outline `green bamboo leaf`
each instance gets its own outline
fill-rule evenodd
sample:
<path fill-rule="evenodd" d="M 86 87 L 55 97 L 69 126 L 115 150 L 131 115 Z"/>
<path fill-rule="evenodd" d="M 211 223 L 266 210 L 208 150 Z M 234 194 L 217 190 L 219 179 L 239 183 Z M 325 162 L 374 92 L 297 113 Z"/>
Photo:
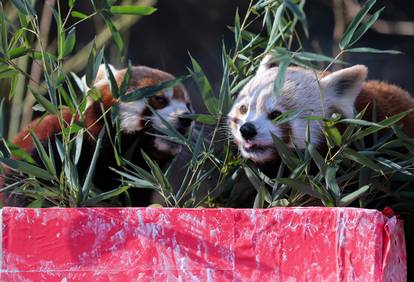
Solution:
<path fill-rule="evenodd" d="M 292 13 L 301 23 L 306 36 L 307 37 L 309 36 L 307 19 L 302 7 L 301 7 L 304 3 L 304 1 L 303 1 L 298 4 L 293 3 L 293 1 L 291 0 L 284 0 L 283 2 L 285 5 Z"/>
<path fill-rule="evenodd" d="M 305 110 L 300 109 L 298 110 L 290 110 L 283 113 L 271 121 L 274 123 L 278 125 L 283 124 L 292 120 L 299 117 L 304 111 Z"/>
<path fill-rule="evenodd" d="M 75 147 L 74 164 L 77 165 L 78 163 L 81 155 L 83 143 L 84 136 L 83 138 L 83 132 L 80 133 L 78 133 L 75 139 Z"/>
<path fill-rule="evenodd" d="M 265 52 L 266 53 L 273 48 L 274 48 L 277 41 L 280 35 L 279 28 L 283 13 L 285 9 L 285 5 L 283 4 L 281 4 L 277 9 L 275 14 L 271 30 L 270 31 L 269 37 Z"/>
<path fill-rule="evenodd" d="M 127 191 L 130 187 L 131 186 L 121 186 L 121 187 L 105 192 L 99 194 L 88 199 L 83 202 L 83 206 L 95 206 L 100 203 L 104 201 L 115 197 Z"/>
<path fill-rule="evenodd" d="M 299 160 L 294 154 L 281 139 L 276 136 L 272 134 L 273 141 L 279 155 L 283 161 L 289 168 L 292 171 L 298 166 L 299 162 Z"/>
<path fill-rule="evenodd" d="M 203 144 L 204 138 L 204 125 L 200 130 L 200 132 L 196 140 L 196 142 L 193 148 L 192 153 L 192 157 L 191 164 L 194 168 L 195 167 L 204 143 Z"/>
<path fill-rule="evenodd" d="M 6 17 L 4 13 L 3 4 L 4 3 L 0 2 L 0 15 L 1 33 L 1 42 L 2 52 L 6 54 L 6 57 L 8 57 L 7 50 L 9 49 L 8 38 L 8 32 L 7 34 L 8 28 L 8 24 L 6 20 Z"/>
<path fill-rule="evenodd" d="M 324 123 L 324 132 L 328 138 L 328 140 L 337 146 L 341 146 L 342 144 L 342 136 L 338 129 L 336 127 L 334 122 L 329 120 L 325 120 Z"/>
<path fill-rule="evenodd" d="M 339 199 L 341 195 L 341 191 L 338 184 L 336 180 L 336 175 L 338 168 L 339 167 L 331 165 L 329 166 L 328 166 L 325 172 L 325 181 L 326 185 L 333 194 L 335 198 L 335 199 Z"/>
<path fill-rule="evenodd" d="M 21 46 L 8 51 L 8 56 L 10 59 L 14 59 L 27 55 L 31 49 L 23 46 Z"/>
<path fill-rule="evenodd" d="M 359 198 L 363 195 L 369 190 L 371 186 L 370 185 L 366 185 L 362 187 L 361 187 L 355 191 L 341 198 L 338 203 L 338 206 L 343 207 L 349 206 L 352 202 Z"/>
<path fill-rule="evenodd" d="M 123 80 L 119 89 L 119 95 L 121 98 L 122 101 L 122 98 L 127 92 L 130 82 L 132 70 L 132 64 L 130 60 L 129 59 L 127 70 L 124 76 Z"/>
<path fill-rule="evenodd" d="M 202 95 L 203 101 L 209 113 L 213 115 L 217 115 L 218 113 L 218 102 L 216 98 L 214 97 L 212 88 L 209 81 L 208 80 L 201 67 L 195 59 L 190 55 L 192 66 L 191 74 L 197 85 L 201 95 Z"/>
<path fill-rule="evenodd" d="M 400 54 L 404 54 L 400 51 L 394 50 L 382 50 L 371 48 L 365 47 L 362 47 L 358 48 L 353 48 L 344 50 L 345 52 L 352 53 L 369 53 L 388 54 L 393 54 L 397 55 Z"/>
<path fill-rule="evenodd" d="M 324 197 L 319 193 L 313 189 L 311 185 L 302 181 L 297 179 L 283 178 L 277 178 L 274 180 L 289 187 L 301 193 L 303 193 L 315 198 L 319 199 L 324 200 Z"/>
<path fill-rule="evenodd" d="M 385 128 L 385 126 L 383 126 L 377 123 L 369 121 L 358 119 L 341 119 L 341 120 L 337 122 L 340 123 L 353 124 L 357 125 L 366 126 L 370 126 L 382 128 Z"/>
<path fill-rule="evenodd" d="M 4 158 L 0 158 L 0 162 L 1 162 L 10 167 L 20 172 L 47 180 L 53 180 L 54 178 L 49 172 L 34 165 L 32 165 L 23 161 L 16 160 Z"/>
<path fill-rule="evenodd" d="M 104 59 L 106 73 L 108 78 L 109 78 L 110 83 L 110 87 L 112 96 L 116 99 L 119 97 L 119 90 L 118 85 L 113 73 L 106 60 Z"/>
<path fill-rule="evenodd" d="M 227 54 L 227 52 L 225 48 L 224 42 L 223 41 L 222 48 L 222 60 L 223 70 L 222 81 L 220 89 L 218 102 L 219 106 L 219 112 L 224 115 L 228 113 L 230 111 L 232 104 L 232 100 L 230 92 L 230 84 L 229 80 L 230 74 L 230 59 Z"/>
<path fill-rule="evenodd" d="M 34 142 L 35 146 L 40 158 L 44 165 L 47 170 L 51 175 L 56 176 L 56 170 L 42 143 L 40 141 L 37 136 L 33 131 L 34 130 L 30 130 L 30 134 Z"/>
<path fill-rule="evenodd" d="M 299 59 L 307 61 L 318 62 L 334 62 L 337 64 L 346 64 L 346 62 L 336 59 L 332 57 L 310 52 L 300 52 L 294 54 L 295 59 Z"/>
<path fill-rule="evenodd" d="M 165 89 L 173 88 L 174 87 L 179 84 L 181 84 L 184 80 L 188 78 L 188 76 L 183 76 L 170 80 L 158 83 L 159 84 L 152 85 L 145 87 L 137 89 L 133 91 L 122 97 L 121 96 L 121 101 L 126 102 L 130 102 L 138 100 L 152 96 L 161 91 Z"/>
<path fill-rule="evenodd" d="M 117 173 L 121 176 L 125 178 L 124 181 L 128 183 L 128 184 L 132 186 L 137 187 L 144 189 L 156 189 L 157 187 L 156 182 L 156 178 L 155 180 L 151 174 L 151 179 L 142 179 L 145 177 L 140 176 L 141 178 L 135 175 L 120 171 L 110 167 L 110 169 Z"/>
<path fill-rule="evenodd" d="M 54 17 L 56 22 L 57 34 L 57 48 L 58 52 L 57 52 L 59 60 L 60 59 L 64 58 L 63 57 L 64 50 L 65 34 L 61 17 L 60 12 L 59 13 L 54 9 L 51 6 L 52 13 Z"/>
<path fill-rule="evenodd" d="M 279 97 L 281 93 L 285 80 L 285 75 L 288 67 L 291 61 L 291 56 L 287 54 L 279 58 L 279 62 L 278 71 L 275 81 L 274 86 L 274 95 L 277 97 Z"/>
<path fill-rule="evenodd" d="M 354 141 L 359 140 L 380 130 L 385 127 L 389 127 L 396 124 L 410 113 L 412 111 L 410 108 L 410 110 L 396 114 L 379 122 L 378 121 L 376 126 L 371 126 L 354 134 L 351 138 Z"/>
<path fill-rule="evenodd" d="M 240 29 L 241 31 L 240 24 L 240 18 L 239 14 L 238 9 L 236 9 L 234 23 L 235 25 L 233 30 L 234 34 L 235 49 L 237 50 L 241 40 L 240 39 Z"/>
<path fill-rule="evenodd" d="M 112 6 L 110 9 L 111 13 L 115 14 L 119 14 L 134 15 L 145 16 L 150 15 L 157 11 L 157 9 L 153 7 L 147 6 L 128 6 L 124 5 L 126 6 Z"/>
<path fill-rule="evenodd" d="M 383 7 L 372 15 L 367 21 L 356 30 L 351 39 L 351 41 L 348 45 L 348 47 L 349 47 L 355 44 L 368 30 L 377 20 L 384 9 L 386 7 Z"/>
<path fill-rule="evenodd" d="M 76 1 L 77 0 L 69 0 L 68 3 L 69 8 L 73 8 Z"/>
<path fill-rule="evenodd" d="M 144 151 L 141 151 L 143 157 L 148 166 L 149 167 L 152 174 L 157 180 L 161 187 L 160 188 L 164 191 L 168 191 L 166 192 L 170 193 L 173 191 L 171 185 L 168 180 L 163 173 L 161 169 L 158 164 L 151 159 Z"/>
<path fill-rule="evenodd" d="M 372 161 L 372 160 L 365 156 L 349 148 L 344 148 L 341 154 L 343 157 L 355 162 L 356 162 L 362 165 L 370 168 L 375 171 L 380 172 L 381 172 L 381 168 Z"/>
<path fill-rule="evenodd" d="M 199 123 L 210 125 L 214 125 L 217 124 L 217 120 L 215 116 L 206 114 L 189 114 L 191 115 L 186 115 L 186 117 L 195 121 Z"/>
<path fill-rule="evenodd" d="M 46 98 L 35 91 L 30 87 L 29 88 L 30 90 L 36 100 L 45 110 L 51 114 L 53 114 L 57 115 L 58 113 L 59 112 L 57 107 L 47 99 Z"/>
<path fill-rule="evenodd" d="M 376 0 L 368 0 L 354 18 L 342 36 L 340 40 L 339 46 L 342 50 L 347 49 L 347 48 L 353 37 L 356 30 L 362 21 L 369 11 L 373 6 L 375 4 Z"/>
<path fill-rule="evenodd" d="M 307 149 L 311 157 L 315 163 L 318 167 L 323 176 L 324 175 L 327 169 L 326 165 L 325 160 L 322 156 L 317 150 L 315 146 L 313 144 L 309 143 L 307 146 Z"/>
<path fill-rule="evenodd" d="M 124 48 L 124 43 L 121 35 L 110 17 L 107 13 L 102 12 L 101 15 L 102 16 L 104 20 L 106 25 L 110 31 L 112 35 L 112 38 L 114 41 L 119 50 L 122 52 Z"/>
<path fill-rule="evenodd" d="M 75 45 L 76 41 L 76 29 L 74 26 L 68 33 L 68 34 L 64 42 L 63 53 L 62 57 L 65 57 L 69 55 L 72 51 Z"/>
<path fill-rule="evenodd" d="M 105 130 L 103 129 L 102 129 L 98 136 L 96 143 L 95 149 L 88 170 L 84 183 L 81 190 L 81 195 L 83 195 L 83 201 L 87 200 L 91 186 L 92 186 L 92 181 L 94 174 L 96 165 L 100 151 L 104 137 Z"/>
<path fill-rule="evenodd" d="M 33 201 L 28 205 L 27 204 L 27 208 L 42 208 L 44 200 L 45 199 L 39 198 L 41 199 L 37 199 Z"/>
<path fill-rule="evenodd" d="M 90 54 L 88 58 L 88 60 L 86 70 L 86 82 L 89 88 L 93 88 L 94 81 L 96 77 L 97 72 L 102 62 L 104 53 L 104 49 L 103 48 L 98 52 L 100 53 L 96 53 L 96 45 L 94 41 L 93 43 Z"/>
<path fill-rule="evenodd" d="M 88 17 L 89 16 L 83 13 L 78 11 L 72 11 L 71 14 L 71 16 L 77 18 L 84 19 Z"/>

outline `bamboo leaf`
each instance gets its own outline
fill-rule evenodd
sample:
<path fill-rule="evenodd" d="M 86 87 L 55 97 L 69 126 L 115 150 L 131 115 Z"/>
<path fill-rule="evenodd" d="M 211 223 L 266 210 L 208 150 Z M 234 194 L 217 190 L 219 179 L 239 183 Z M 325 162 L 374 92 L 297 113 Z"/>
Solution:
<path fill-rule="evenodd" d="M 354 201 L 363 195 L 369 190 L 371 186 L 369 185 L 365 185 L 357 190 L 349 194 L 348 194 L 340 199 L 338 204 L 339 204 L 340 207 L 344 207 L 348 206 Z"/>
<path fill-rule="evenodd" d="M 87 200 L 92 183 L 96 165 L 103 140 L 105 131 L 106 130 L 102 129 L 98 136 L 96 143 L 96 144 L 92 159 L 88 169 L 84 183 L 81 190 L 82 192 L 83 197 L 83 201 Z"/>
<path fill-rule="evenodd" d="M 353 141 L 359 140 L 380 130 L 385 127 L 389 127 L 397 123 L 409 114 L 412 110 L 407 110 L 409 111 L 402 112 L 400 113 L 385 119 L 379 122 L 377 122 L 377 125 L 369 127 L 356 133 L 351 137 Z"/>
<path fill-rule="evenodd" d="M 369 11 L 373 6 L 375 4 L 376 0 L 368 0 L 354 18 L 342 36 L 340 41 L 339 46 L 342 50 L 347 49 L 347 48 L 353 37 L 356 30 L 362 21 Z"/>
<path fill-rule="evenodd" d="M 345 52 L 352 53 L 368 53 L 387 54 L 393 54 L 397 55 L 400 54 L 404 54 L 400 51 L 394 50 L 382 50 L 371 48 L 365 47 L 362 47 L 358 48 L 353 48 L 344 50 Z"/>
<path fill-rule="evenodd" d="M 83 202 L 83 206 L 94 206 L 104 201 L 115 197 L 127 191 L 130 187 L 131 186 L 121 186 L 121 187 L 105 192 L 99 194 L 88 199 Z"/>
<path fill-rule="evenodd" d="M 281 139 L 276 136 L 272 134 L 273 141 L 276 147 L 277 151 L 279 155 L 283 161 L 289 168 L 292 171 L 298 166 L 299 162 L 299 160 Z"/>
<path fill-rule="evenodd" d="M 184 116 L 195 121 L 202 124 L 213 125 L 217 124 L 217 120 L 215 116 L 206 114 L 192 114 Z"/>
<path fill-rule="evenodd" d="M 344 148 L 341 154 L 343 157 L 356 162 L 362 165 L 370 168 L 375 171 L 380 172 L 381 170 L 381 168 L 372 161 L 372 160 L 365 156 L 349 148 Z"/>
<path fill-rule="evenodd" d="M 122 97 L 121 96 L 121 101 L 126 102 L 130 102 L 138 100 L 152 96 L 161 91 L 165 89 L 167 89 L 172 88 L 181 83 L 189 76 L 183 76 L 167 81 L 165 81 L 157 84 L 141 88 L 135 90 Z"/>
<path fill-rule="evenodd" d="M 57 107 L 43 96 L 38 93 L 31 88 L 29 87 L 30 90 L 37 102 L 41 105 L 42 105 L 45 110 L 51 114 L 53 114 L 57 115 L 58 113 L 59 112 Z"/>
<path fill-rule="evenodd" d="M 379 16 L 384 9 L 386 7 L 383 7 L 372 15 L 365 23 L 356 30 L 352 37 L 351 41 L 348 46 L 349 47 L 355 44 L 368 30 L 377 20 L 379 17 Z"/>
<path fill-rule="evenodd" d="M 0 158 L 0 162 L 1 162 L 10 167 L 20 172 L 47 180 L 53 180 L 54 178 L 49 172 L 34 165 L 32 165 L 22 161 L 9 159 L 5 158 Z"/>
<path fill-rule="evenodd" d="M 111 93 L 113 97 L 113 98 L 117 99 L 119 96 L 119 90 L 118 85 L 111 68 L 110 67 L 105 59 L 104 60 L 106 73 L 108 78 L 109 78 L 110 84 Z"/>
<path fill-rule="evenodd" d="M 217 115 L 218 113 L 218 102 L 216 98 L 214 97 L 212 88 L 209 81 L 208 80 L 201 67 L 195 59 L 190 55 L 192 66 L 191 74 L 197 85 L 201 95 L 203 99 L 203 101 L 209 113 L 213 115 Z"/>
<path fill-rule="evenodd" d="M 56 176 L 56 170 L 51 160 L 42 144 L 36 135 L 33 131 L 34 130 L 30 130 L 30 134 L 34 142 L 35 146 L 40 158 L 43 163 L 45 167 L 50 173 L 51 175 Z"/>
<path fill-rule="evenodd" d="M 322 195 L 314 190 L 311 185 L 302 181 L 297 179 L 283 178 L 276 178 L 275 181 L 280 182 L 278 183 L 284 184 L 301 193 L 303 193 L 313 197 L 319 199 L 323 200 L 324 198 Z"/>
<path fill-rule="evenodd" d="M 128 6 L 124 5 L 126 6 L 112 6 L 110 9 L 111 13 L 115 14 L 119 14 L 134 15 L 145 16 L 150 15 L 157 11 L 157 9 L 153 7 L 147 6 Z"/>
<path fill-rule="evenodd" d="M 279 63 L 278 70 L 274 85 L 274 95 L 277 97 L 279 97 L 281 93 L 285 80 L 285 74 L 289 65 L 291 61 L 291 55 L 290 57 L 287 53 L 279 58 Z"/>
<path fill-rule="evenodd" d="M 122 52 L 124 48 L 124 43 L 122 37 L 114 24 L 112 20 L 108 14 L 103 12 L 101 15 L 102 16 L 104 20 L 106 25 L 110 31 L 112 35 L 112 38 L 114 41 L 119 50 Z"/>
<path fill-rule="evenodd" d="M 65 57 L 69 55 L 72 51 L 75 45 L 76 41 L 76 30 L 74 26 L 68 33 L 68 34 L 64 42 L 63 54 L 62 57 Z"/>
<path fill-rule="evenodd" d="M 83 13 L 78 11 L 72 11 L 71 14 L 71 16 L 77 18 L 84 19 L 88 17 L 89 16 Z"/>

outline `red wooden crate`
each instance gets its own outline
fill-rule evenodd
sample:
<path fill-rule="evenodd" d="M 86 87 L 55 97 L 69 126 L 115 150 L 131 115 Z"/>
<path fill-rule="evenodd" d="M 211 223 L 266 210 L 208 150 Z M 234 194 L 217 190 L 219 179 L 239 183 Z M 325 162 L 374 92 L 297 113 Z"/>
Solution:
<path fill-rule="evenodd" d="M 344 208 L 297 208 L 251 209 L 162 209 L 150 208 L 38 209 L 2 208 L 2 234 L 1 281 L 207 281 L 406 281 L 406 258 L 404 237 L 401 223 L 394 217 L 390 218 L 375 210 Z"/>

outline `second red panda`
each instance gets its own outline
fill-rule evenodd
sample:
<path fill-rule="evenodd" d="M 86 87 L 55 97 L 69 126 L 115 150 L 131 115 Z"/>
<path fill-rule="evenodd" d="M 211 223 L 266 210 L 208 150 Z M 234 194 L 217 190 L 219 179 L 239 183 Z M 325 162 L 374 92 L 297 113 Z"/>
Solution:
<path fill-rule="evenodd" d="M 185 117 L 192 111 L 190 101 L 186 89 L 180 84 L 172 88 L 163 90 L 148 98 L 130 102 L 122 102 L 114 99 L 110 90 L 110 82 L 105 74 L 105 69 L 102 64 L 97 74 L 94 86 L 99 90 L 101 96 L 98 101 L 90 100 L 84 114 L 83 125 L 77 116 L 72 115 L 69 109 L 62 110 L 60 114 L 64 121 L 69 124 L 74 122 L 80 124 L 85 130 L 81 155 L 77 167 L 80 178 L 84 177 L 89 166 L 95 147 L 95 141 L 99 133 L 104 126 L 103 111 L 109 110 L 113 104 L 117 103 L 119 107 L 119 119 L 121 138 L 121 152 L 133 152 L 128 156 L 132 163 L 145 167 L 141 152 L 142 150 L 161 165 L 172 159 L 180 150 L 181 146 L 151 134 L 158 128 L 166 128 L 164 124 L 157 115 L 153 115 L 150 107 L 154 110 L 180 132 L 184 135 L 188 133 L 193 122 Z M 53 115 L 49 115 L 41 119 L 33 121 L 27 128 L 20 132 L 12 142 L 17 146 L 33 156 L 36 161 L 41 164 L 34 142 L 29 133 L 31 129 L 45 146 L 59 136 L 61 129 L 59 118 Z M 96 187 L 104 191 L 116 188 L 119 183 L 119 176 L 109 168 L 116 167 L 113 148 L 108 138 L 105 138 L 98 159 L 93 182 Z M 127 92 L 174 79 L 175 77 L 168 73 L 160 70 L 143 66 L 137 66 L 131 68 L 131 76 Z M 131 202 L 135 207 L 150 204 L 150 194 L 143 189 L 137 189 L 131 188 Z M 126 69 L 118 70 L 111 68 L 118 85 L 121 85 L 127 71 Z M 5 200 L 5 205 L 20 205 L 13 192 L 9 193 Z M 6 174 L 2 177 L 7 184 L 12 174 L 10 169 L 6 169 Z M 111 129 L 111 135 L 115 136 L 115 130 Z M 54 145 L 52 150 L 57 154 L 57 149 Z M 57 163 L 57 170 L 61 169 Z"/>

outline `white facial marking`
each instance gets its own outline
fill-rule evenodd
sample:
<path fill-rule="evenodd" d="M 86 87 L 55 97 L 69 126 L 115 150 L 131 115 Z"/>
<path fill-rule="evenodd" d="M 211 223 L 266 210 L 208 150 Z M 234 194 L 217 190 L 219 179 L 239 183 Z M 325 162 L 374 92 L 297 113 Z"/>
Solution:
<path fill-rule="evenodd" d="M 144 120 L 143 113 L 144 109 L 146 108 L 146 104 L 144 100 L 137 100 L 139 101 L 127 102 L 128 103 L 120 102 L 119 104 L 119 108 L 120 126 L 122 131 L 130 134 L 143 130 L 142 124 L 143 118 Z"/>

